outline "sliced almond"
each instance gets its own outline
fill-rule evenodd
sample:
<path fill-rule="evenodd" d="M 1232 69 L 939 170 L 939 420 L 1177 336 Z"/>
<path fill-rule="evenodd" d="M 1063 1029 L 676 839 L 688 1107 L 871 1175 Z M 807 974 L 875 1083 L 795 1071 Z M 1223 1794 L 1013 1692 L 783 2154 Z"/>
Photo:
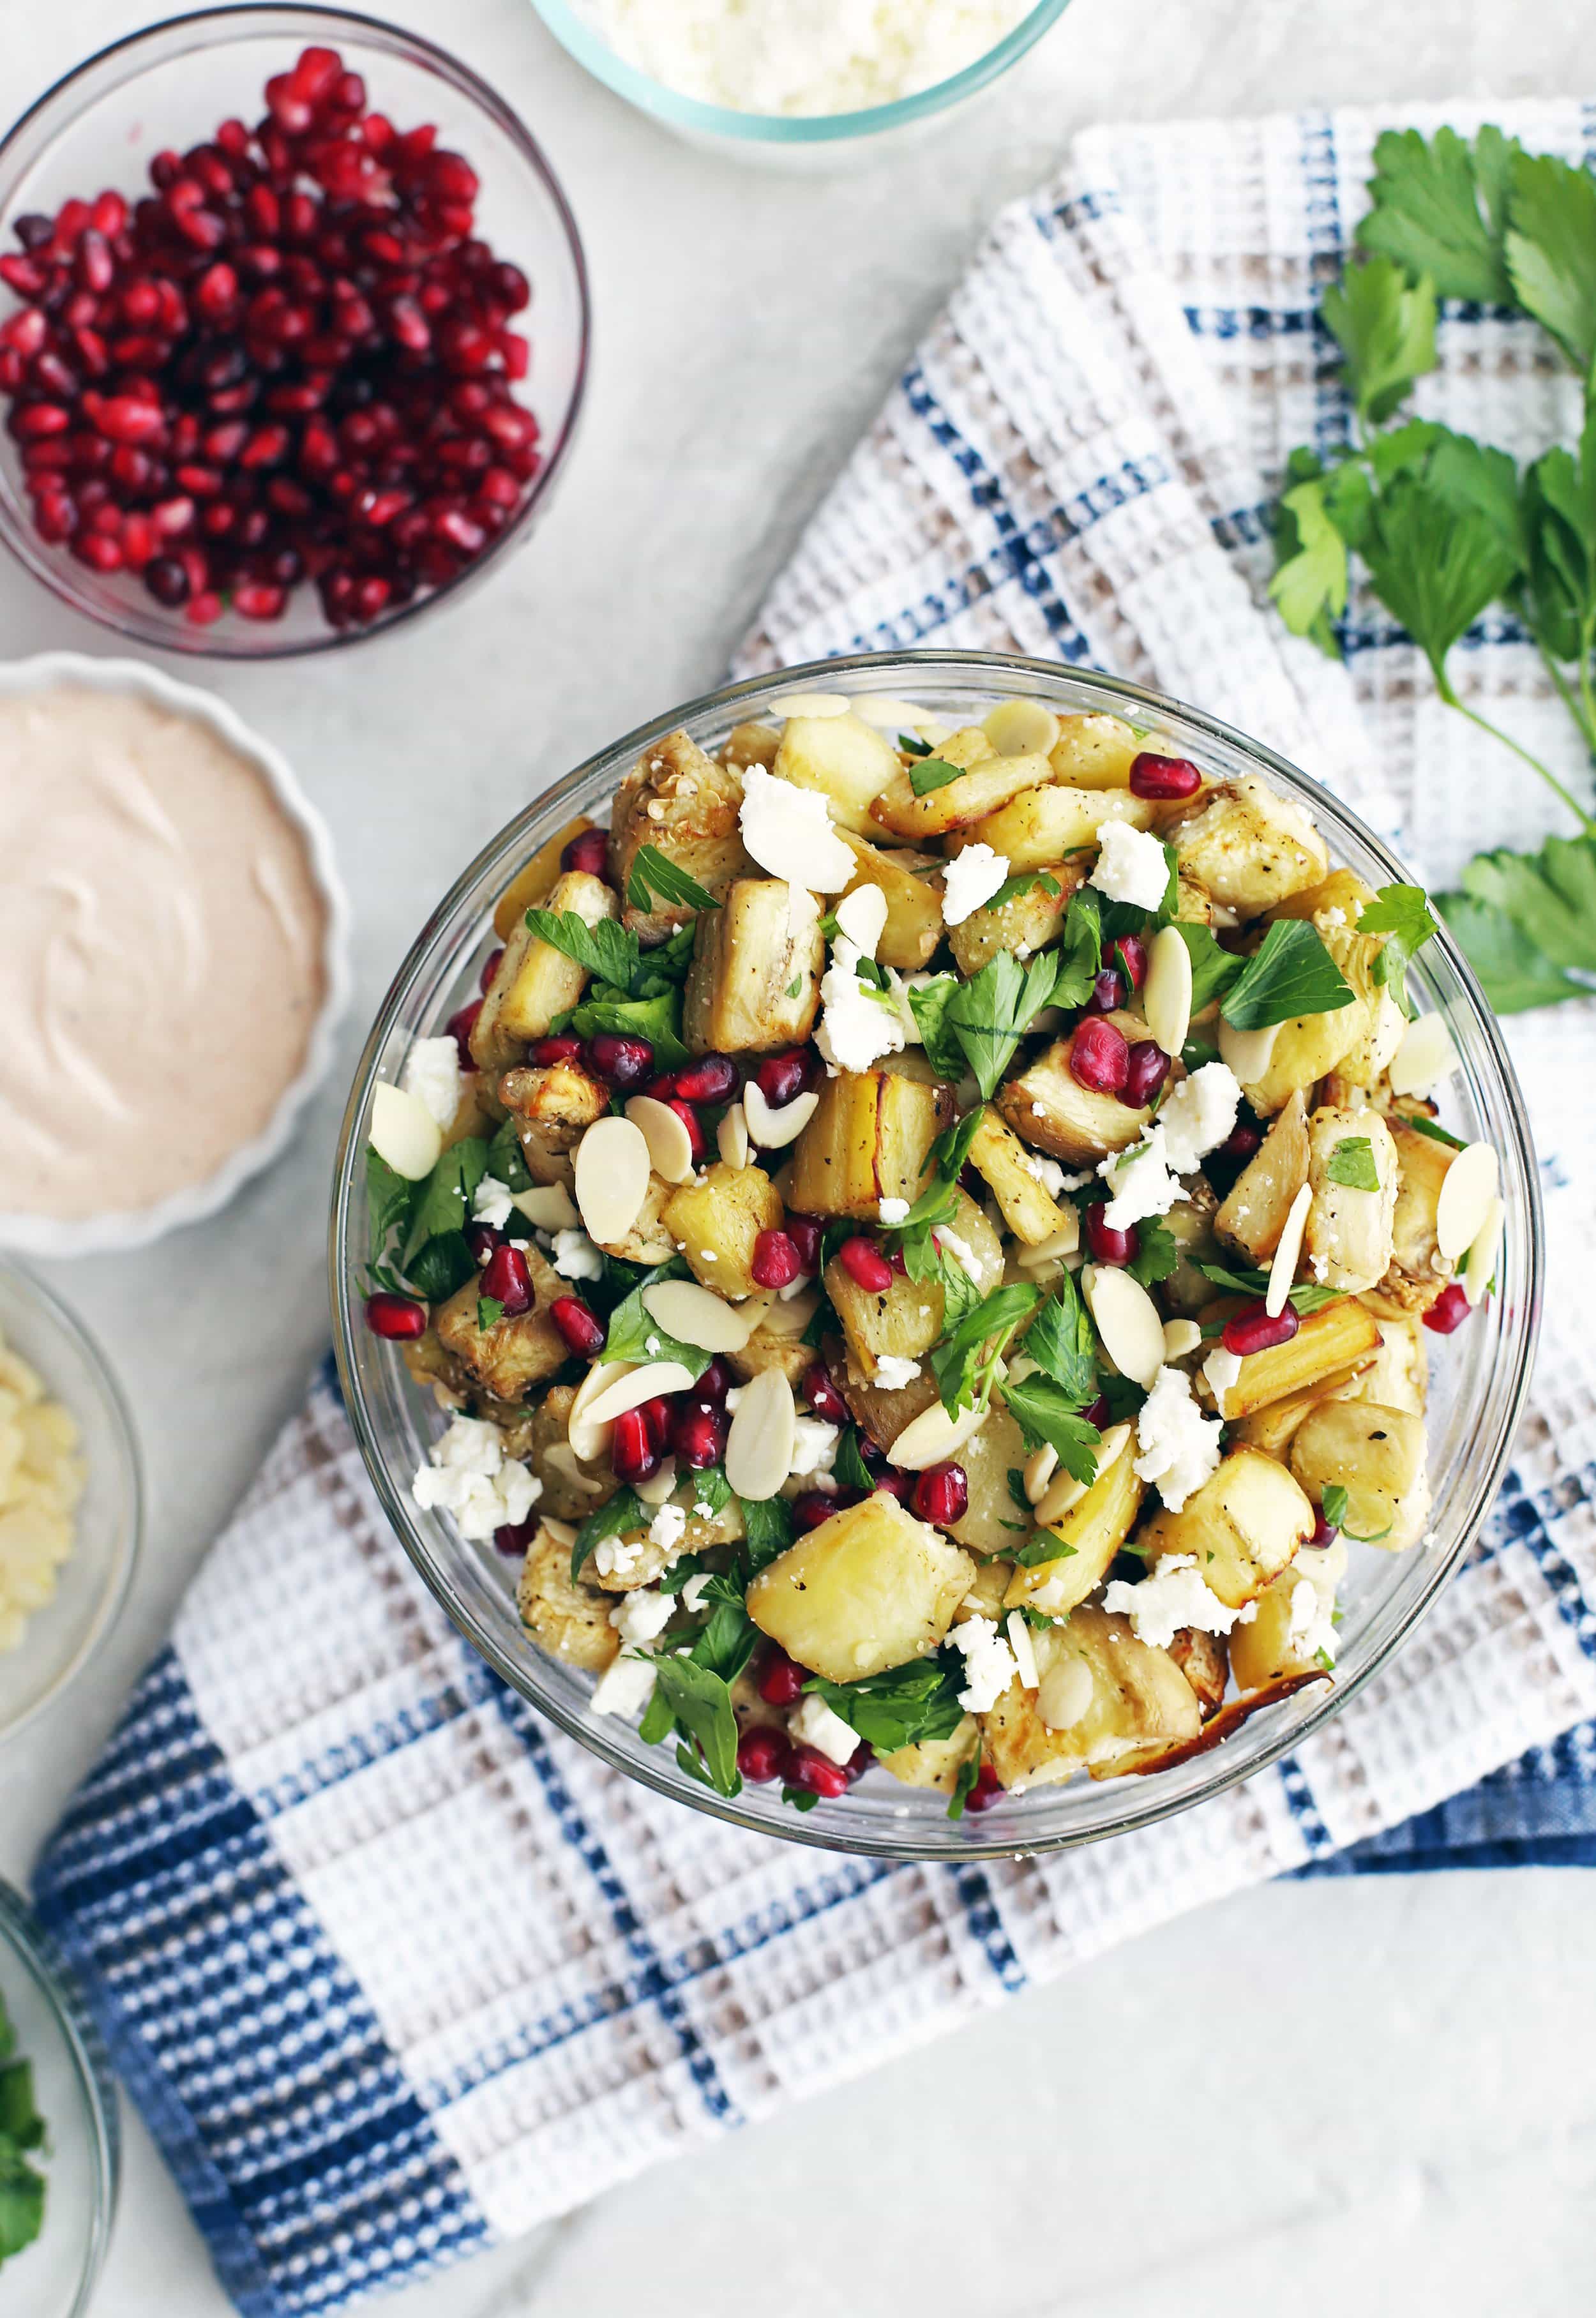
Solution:
<path fill-rule="evenodd" d="M 1017 1609 L 1010 1613 L 1005 1622 L 1005 1629 L 1015 1660 L 1021 1689 L 1034 1692 L 1037 1689 L 1039 1677 L 1031 1632 L 1022 1611 Z"/>
<path fill-rule="evenodd" d="M 1504 1224 L 1505 1208 L 1500 1195 L 1492 1199 L 1483 1226 L 1469 1248 L 1463 1273 L 1463 1283 L 1466 1298 L 1471 1307 L 1478 1305 L 1487 1290 L 1494 1271 Z"/>
<path fill-rule="evenodd" d="M 1242 1085 L 1259 1084 L 1269 1069 L 1282 1024 L 1271 1024 L 1257 1030 L 1242 1031 L 1235 1029 L 1220 1017 L 1217 1042 L 1221 1057 Z"/>
<path fill-rule="evenodd" d="M 584 1464 L 591 1464 L 604 1456 L 609 1447 L 612 1427 L 609 1422 L 594 1419 L 590 1413 L 593 1404 L 618 1382 L 634 1373 L 635 1364 L 625 1361 L 594 1365 L 578 1386 L 568 1419 L 568 1442 L 574 1456 Z"/>
<path fill-rule="evenodd" d="M 1068 1473 L 1058 1476 L 1035 1508 L 1035 1517 L 1040 1526 L 1046 1526 L 1059 1520 L 1082 1500 L 1092 1485 L 1122 1456 L 1131 1438 L 1132 1427 L 1127 1422 L 1109 1427 L 1102 1435 L 1094 1455 L 1093 1483 L 1084 1484 Z"/>
<path fill-rule="evenodd" d="M 796 1412 L 792 1388 L 778 1368 L 761 1370 L 744 1386 L 728 1433 L 723 1465 L 727 1480 L 739 1496 L 758 1501 L 774 1496 L 789 1477 L 795 1442 Z"/>
<path fill-rule="evenodd" d="M 373 1090 L 369 1141 L 372 1147 L 389 1167 L 407 1181 L 420 1181 L 431 1172 L 442 1151 L 442 1134 L 438 1124 L 419 1097 L 385 1082 L 379 1082 Z"/>
<path fill-rule="evenodd" d="M 547 1514 L 540 1518 L 539 1529 L 557 1545 L 568 1551 L 575 1545 L 577 1532 L 574 1526 Z"/>
<path fill-rule="evenodd" d="M 1156 1044 L 1170 1057 L 1179 1056 L 1187 1040 L 1191 1015 L 1193 986 L 1190 954 L 1179 930 L 1171 924 L 1161 929 L 1150 945 L 1147 971 L 1142 993 L 1143 1014 Z"/>
<path fill-rule="evenodd" d="M 851 703 L 852 714 L 866 723 L 883 731 L 916 730 L 928 720 L 928 712 L 921 706 L 896 696 L 884 695 L 857 697 Z"/>
<path fill-rule="evenodd" d="M 589 1424 L 612 1424 L 617 1416 L 653 1397 L 667 1396 L 687 1389 L 695 1380 L 693 1371 L 678 1361 L 664 1361 L 635 1364 L 616 1362 L 601 1364 L 600 1374 L 624 1367 L 627 1372 L 605 1386 L 587 1405 L 583 1414 Z"/>
<path fill-rule="evenodd" d="M 762 1149 L 779 1149 L 793 1143 L 819 1107 L 818 1092 L 802 1092 L 778 1109 L 769 1105 L 757 1081 L 749 1079 L 743 1091 L 742 1105 L 749 1137 Z"/>
<path fill-rule="evenodd" d="M 678 1280 L 659 1282 L 641 1289 L 642 1307 L 668 1335 L 713 1353 L 741 1351 L 758 1322 L 758 1314 L 750 1314 L 746 1307 L 735 1307 L 708 1289 L 692 1280 Z"/>
<path fill-rule="evenodd" d="M 542 1465 L 558 1473 L 568 1485 L 590 1496 L 597 1496 L 604 1493 L 605 1484 L 601 1478 L 583 1470 L 569 1438 L 566 1442 L 553 1442 L 542 1451 Z"/>
<path fill-rule="evenodd" d="M 551 1233 L 577 1226 L 581 1219 L 570 1195 L 561 1183 L 545 1186 L 535 1186 L 512 1196 L 512 1205 L 536 1228 Z"/>
<path fill-rule="evenodd" d="M 983 720 L 982 729 L 1000 757 L 1015 757 L 1031 754 L 1049 755 L 1057 742 L 1061 728 L 1058 717 L 1035 702 L 1013 698 L 998 705 Z"/>
<path fill-rule="evenodd" d="M 1049 1730 L 1071 1730 L 1082 1720 L 1092 1705 L 1095 1691 L 1092 1675 L 1084 1658 L 1071 1656 L 1056 1660 L 1043 1676 L 1037 1690 L 1036 1709 L 1039 1719 Z"/>
<path fill-rule="evenodd" d="M 1475 1241 L 1484 1225 L 1498 1186 L 1498 1161 L 1494 1146 L 1483 1141 L 1469 1145 L 1456 1156 L 1444 1176 L 1436 1208 L 1435 1235 L 1439 1253 L 1448 1263 L 1456 1263 Z"/>
<path fill-rule="evenodd" d="M 1058 1465 L 1058 1451 L 1050 1444 L 1045 1444 L 1031 1453 L 1023 1469 L 1023 1486 L 1027 1503 L 1035 1506 L 1045 1493 Z"/>
<path fill-rule="evenodd" d="M 1072 1211 L 1065 1210 L 1066 1220 L 1059 1228 L 1036 1245 L 1019 1247 L 1017 1259 L 1019 1268 L 1027 1271 L 1045 1268 L 1078 1252 L 1080 1244 L 1080 1219 Z"/>
<path fill-rule="evenodd" d="M 1305 1182 L 1298 1190 L 1288 1210 L 1271 1262 L 1265 1297 L 1266 1311 L 1270 1317 L 1278 1316 L 1285 1309 L 1296 1276 L 1313 1196 L 1310 1185 Z"/>
<path fill-rule="evenodd" d="M 692 1139 L 680 1115 L 663 1101 L 646 1095 L 631 1098 L 625 1106 L 625 1117 L 642 1133 L 652 1169 L 669 1183 L 686 1182 L 695 1171 Z"/>
<path fill-rule="evenodd" d="M 1164 1322 L 1164 1357 L 1166 1363 L 1172 1363 L 1184 1359 L 1198 1349 L 1203 1340 L 1200 1327 L 1195 1320 L 1180 1317 Z"/>
<path fill-rule="evenodd" d="M 1163 1361 L 1163 1324 L 1153 1300 L 1145 1289 L 1124 1270 L 1104 1265 L 1086 1266 L 1081 1273 L 1082 1290 L 1105 1350 L 1120 1372 L 1150 1389 Z"/>
<path fill-rule="evenodd" d="M 773 697 L 767 705 L 770 711 L 785 718 L 830 718 L 848 714 L 853 705 L 847 696 L 837 693 L 800 691 Z"/>
<path fill-rule="evenodd" d="M 645 1503 L 656 1508 L 665 1504 L 673 1494 L 677 1478 L 675 1457 L 667 1457 L 656 1473 L 649 1478 L 634 1485 L 638 1496 Z"/>
<path fill-rule="evenodd" d="M 862 884 L 848 894 L 837 904 L 834 913 L 841 934 L 855 945 L 863 956 L 874 960 L 888 917 L 885 891 L 873 884 Z"/>
<path fill-rule="evenodd" d="M 956 1418 L 950 1417 L 939 1401 L 915 1416 L 901 1433 L 887 1451 L 889 1461 L 902 1470 L 923 1470 L 949 1458 L 964 1448 L 980 1429 L 988 1413 L 984 1407 L 962 1411 Z"/>
<path fill-rule="evenodd" d="M 802 1336 L 820 1307 L 820 1293 L 812 1286 L 803 1285 L 802 1293 L 789 1298 L 785 1291 L 770 1302 L 767 1308 L 760 1312 L 755 1325 L 772 1335 L 786 1339 Z"/>
<path fill-rule="evenodd" d="M 1417 1017 L 1408 1024 L 1386 1073 L 1391 1089 L 1398 1096 L 1425 1097 L 1458 1067 L 1459 1057 L 1447 1024 L 1439 1013 Z"/>
<path fill-rule="evenodd" d="M 717 1130 L 717 1144 L 721 1160 L 730 1167 L 740 1172 L 749 1163 L 750 1143 L 746 1119 L 741 1101 L 732 1103 L 723 1115 Z"/>
<path fill-rule="evenodd" d="M 650 1147 L 640 1128 L 629 1119 L 609 1116 L 596 1121 L 587 1128 L 577 1151 L 574 1169 L 576 1202 L 587 1234 L 598 1245 L 614 1244 L 624 1239 L 641 1209 L 648 1191 L 650 1169 Z"/>

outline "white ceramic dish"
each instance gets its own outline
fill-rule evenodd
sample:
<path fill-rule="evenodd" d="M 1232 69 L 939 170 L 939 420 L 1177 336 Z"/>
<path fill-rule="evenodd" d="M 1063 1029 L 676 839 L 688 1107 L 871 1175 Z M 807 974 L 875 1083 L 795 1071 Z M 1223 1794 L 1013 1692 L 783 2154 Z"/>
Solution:
<path fill-rule="evenodd" d="M 336 1029 L 349 997 L 349 904 L 336 869 L 329 832 L 278 750 L 249 729 L 224 701 L 140 662 L 55 651 L 0 667 L 0 697 L 12 697 L 65 685 L 136 695 L 205 727 L 259 773 L 287 818 L 299 831 L 327 915 L 322 962 L 326 993 L 300 1073 L 285 1091 L 266 1128 L 231 1155 L 211 1176 L 140 1210 L 67 1221 L 34 1215 L 0 1212 L 0 1246 L 36 1257 L 55 1258 L 145 1246 L 173 1230 L 204 1219 L 222 1208 L 247 1180 L 269 1165 L 286 1146 L 306 1102 L 331 1068 Z"/>

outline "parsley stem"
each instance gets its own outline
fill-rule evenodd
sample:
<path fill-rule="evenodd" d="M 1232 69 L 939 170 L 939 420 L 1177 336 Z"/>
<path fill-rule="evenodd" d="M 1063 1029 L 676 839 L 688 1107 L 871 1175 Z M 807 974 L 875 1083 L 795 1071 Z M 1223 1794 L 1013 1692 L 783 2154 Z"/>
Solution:
<path fill-rule="evenodd" d="M 1581 807 L 1566 786 L 1551 770 L 1508 732 L 1461 701 L 1444 675 L 1438 680 L 1441 698 L 1454 710 L 1510 750 L 1545 780 L 1573 813 L 1586 834 L 1596 835 L 1596 821 Z"/>
<path fill-rule="evenodd" d="M 1596 717 L 1589 712 L 1592 705 L 1588 669 L 1581 667 L 1581 693 L 1587 703 L 1584 706 L 1570 687 L 1557 662 L 1540 638 L 1534 639 L 1543 664 L 1559 696 L 1580 732 L 1592 759 L 1596 761 Z"/>

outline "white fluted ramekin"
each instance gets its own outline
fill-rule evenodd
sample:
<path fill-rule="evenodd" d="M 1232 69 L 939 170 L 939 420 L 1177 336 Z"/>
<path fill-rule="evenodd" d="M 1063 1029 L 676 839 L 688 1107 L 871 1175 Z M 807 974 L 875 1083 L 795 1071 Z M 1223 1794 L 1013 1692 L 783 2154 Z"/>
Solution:
<path fill-rule="evenodd" d="M 225 701 L 140 662 L 60 651 L 0 666 L 0 699 L 19 696 L 64 685 L 139 696 L 205 728 L 258 772 L 283 814 L 298 832 L 325 912 L 322 956 L 324 998 L 301 1065 L 262 1132 L 234 1151 L 210 1176 L 147 1208 L 71 1220 L 0 1210 L 0 1246 L 37 1257 L 55 1258 L 142 1247 L 176 1228 L 207 1218 L 227 1205 L 245 1182 L 269 1165 L 287 1146 L 308 1100 L 327 1074 L 335 1052 L 335 1031 L 349 998 L 349 903 L 336 866 L 330 834 L 279 750 L 247 727 Z"/>

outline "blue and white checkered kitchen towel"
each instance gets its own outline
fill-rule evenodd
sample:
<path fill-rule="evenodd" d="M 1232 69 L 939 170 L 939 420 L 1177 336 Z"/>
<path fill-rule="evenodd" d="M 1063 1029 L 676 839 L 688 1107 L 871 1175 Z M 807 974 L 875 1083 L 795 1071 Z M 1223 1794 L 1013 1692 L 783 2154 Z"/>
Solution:
<path fill-rule="evenodd" d="M 1177 1820 L 1066 1855 L 949 1870 L 843 1858 L 747 1835 L 645 1792 L 541 1724 L 458 1640 L 386 1529 L 334 1393 L 320 1381 L 187 1595 L 173 1637 L 39 1865 L 36 1894 L 242 2308 L 255 2318 L 328 2310 L 561 2211 L 649 2164 L 862 2070 L 1176 1912 L 1283 1871 L 1596 1856 L 1596 1536 L 1588 1497 L 1596 1407 L 1590 1360 L 1555 1307 L 1535 1399 L 1500 1506 L 1476 1552 L 1398 1661 L 1297 1756 Z M 1260 604 L 1269 480 L 1296 440 L 1336 441 L 1348 423 L 1314 295 L 1343 256 L 1382 118 L 1356 114 L 1089 133 L 1061 181 L 1007 213 L 812 526 L 744 655 L 749 668 L 871 644 L 936 642 L 1089 660 L 1212 707 L 1340 786 L 1441 879 L 1476 840 L 1525 838 L 1542 809 L 1493 750 L 1435 708 L 1414 652 L 1367 602 L 1350 610 L 1351 678 L 1286 639 Z M 1537 447 L 1574 425 L 1574 392 L 1527 325 L 1463 309 L 1447 313 L 1425 406 L 1496 441 Z M 1588 1011 L 1513 1030 L 1547 1166 L 1555 1299 L 1572 1315 L 1592 1279 L 1590 1073 L 1569 1067 L 1568 1041 L 1593 1038 Z M 1537 742 L 1568 752 L 1532 651 L 1496 619 L 1467 640 L 1464 688 Z M 1533 146 L 1589 154 L 1596 119 L 1566 103 L 1493 109 Z"/>

